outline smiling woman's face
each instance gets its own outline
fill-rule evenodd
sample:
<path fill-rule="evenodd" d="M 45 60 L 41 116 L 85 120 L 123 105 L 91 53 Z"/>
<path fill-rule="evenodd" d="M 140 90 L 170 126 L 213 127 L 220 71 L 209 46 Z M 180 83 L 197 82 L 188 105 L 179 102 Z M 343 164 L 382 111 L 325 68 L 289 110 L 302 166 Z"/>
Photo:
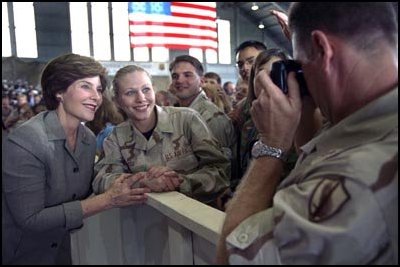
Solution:
<path fill-rule="evenodd" d="M 155 101 L 155 93 L 153 89 L 151 79 L 145 72 L 141 71 L 134 71 L 127 74 L 120 78 L 119 83 L 119 88 L 118 93 L 117 102 L 119 106 L 127 115 L 133 122 L 139 122 L 143 123 L 150 119 L 151 116 L 154 111 Z"/>
<path fill-rule="evenodd" d="M 76 123 L 89 121 L 93 120 L 96 111 L 102 103 L 102 94 L 103 90 L 100 79 L 99 75 L 94 77 L 89 77 L 77 80 L 69 86 L 65 92 L 59 93 L 58 92 L 57 96 L 61 101 L 59 107 L 57 108 L 62 114 L 66 114 L 66 119 L 71 119 L 77 122 Z"/>

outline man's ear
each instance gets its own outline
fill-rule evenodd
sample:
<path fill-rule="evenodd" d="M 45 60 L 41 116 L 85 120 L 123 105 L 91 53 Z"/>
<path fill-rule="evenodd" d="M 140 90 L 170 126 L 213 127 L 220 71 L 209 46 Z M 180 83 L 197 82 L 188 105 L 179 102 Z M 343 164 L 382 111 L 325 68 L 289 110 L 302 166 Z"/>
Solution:
<path fill-rule="evenodd" d="M 204 76 L 200 76 L 200 86 L 203 86 L 205 83 L 205 77 Z"/>
<path fill-rule="evenodd" d="M 323 32 L 318 30 L 316 30 L 311 33 L 312 39 L 312 45 L 313 57 L 314 59 L 319 61 L 324 72 L 328 72 L 328 74 L 331 70 L 332 65 L 332 61 L 334 54 L 334 47 L 333 40 L 327 35 Z"/>

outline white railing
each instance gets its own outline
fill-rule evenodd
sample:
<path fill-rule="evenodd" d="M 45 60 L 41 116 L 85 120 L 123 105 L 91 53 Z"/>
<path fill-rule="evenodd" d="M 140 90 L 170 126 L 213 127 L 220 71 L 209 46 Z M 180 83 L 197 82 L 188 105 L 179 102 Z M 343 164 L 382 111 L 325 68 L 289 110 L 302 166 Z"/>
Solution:
<path fill-rule="evenodd" d="M 117 208 L 100 213 L 85 220 L 84 227 L 71 235 L 72 257 L 73 265 L 91 264 L 184 264 L 191 265 L 214 264 L 216 248 L 225 213 L 197 201 L 177 192 L 169 192 L 167 193 L 150 193 L 146 204 L 123 208 Z"/>

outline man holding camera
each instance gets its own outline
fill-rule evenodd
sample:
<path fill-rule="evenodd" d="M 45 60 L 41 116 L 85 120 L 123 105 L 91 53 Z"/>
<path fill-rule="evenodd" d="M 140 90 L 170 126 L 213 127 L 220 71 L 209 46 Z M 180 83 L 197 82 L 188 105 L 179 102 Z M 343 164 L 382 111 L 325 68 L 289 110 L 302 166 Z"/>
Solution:
<path fill-rule="evenodd" d="M 261 138 L 252 150 L 253 160 L 226 212 L 226 216 L 217 253 L 217 263 L 246 264 L 398 264 L 398 258 L 398 54 L 398 33 L 396 15 L 391 3 L 334 3 L 298 2 L 292 4 L 289 13 L 289 23 L 295 59 L 301 64 L 311 96 L 329 123 L 316 136 L 303 146 L 296 167 L 286 179 L 279 181 L 286 153 L 296 137 L 303 129 L 298 122 L 307 118 L 307 113 L 302 112 L 302 102 L 294 73 L 289 73 L 288 81 L 289 93 L 285 96 L 265 72 L 259 72 L 254 84 L 261 89 L 261 94 L 253 103 L 251 112 Z"/>

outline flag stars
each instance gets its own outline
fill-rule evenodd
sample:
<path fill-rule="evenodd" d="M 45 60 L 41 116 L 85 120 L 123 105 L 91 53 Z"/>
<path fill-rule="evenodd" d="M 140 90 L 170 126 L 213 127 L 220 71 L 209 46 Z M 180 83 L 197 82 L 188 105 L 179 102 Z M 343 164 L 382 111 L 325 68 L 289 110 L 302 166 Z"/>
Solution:
<path fill-rule="evenodd" d="M 150 7 L 151 13 L 162 14 L 164 13 L 164 9 L 163 2 L 150 2 Z"/>
<path fill-rule="evenodd" d="M 133 11 L 134 9 L 137 13 L 138 12 L 146 13 L 146 3 L 142 3 L 134 2 L 132 3 L 133 7 Z"/>

